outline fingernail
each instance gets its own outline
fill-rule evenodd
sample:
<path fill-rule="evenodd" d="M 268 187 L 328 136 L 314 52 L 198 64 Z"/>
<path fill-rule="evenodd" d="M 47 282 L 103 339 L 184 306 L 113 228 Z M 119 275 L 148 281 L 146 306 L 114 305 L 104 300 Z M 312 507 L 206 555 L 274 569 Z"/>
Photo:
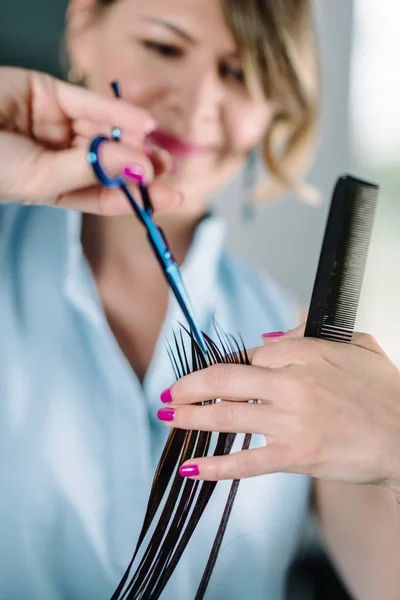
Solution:
<path fill-rule="evenodd" d="M 145 175 L 144 170 L 141 166 L 135 165 L 126 165 L 123 170 L 123 175 L 129 179 L 132 180 L 139 185 L 145 185 Z"/>
<path fill-rule="evenodd" d="M 271 333 L 266 333 L 261 336 L 264 338 L 268 338 L 266 339 L 274 338 L 278 338 L 284 336 L 284 332 L 269 332 Z"/>
<path fill-rule="evenodd" d="M 153 150 L 151 146 L 147 144 L 145 144 L 144 147 L 144 151 L 147 157 L 151 157 L 153 153 Z"/>
<path fill-rule="evenodd" d="M 170 388 L 162 392 L 160 398 L 163 403 L 171 403 L 173 399 L 172 398 L 172 393 Z"/>
<path fill-rule="evenodd" d="M 183 477 L 194 477 L 199 475 L 200 473 L 198 465 L 193 464 L 195 465 L 184 465 L 179 468 L 179 474 Z"/>
<path fill-rule="evenodd" d="M 167 408 L 165 409 L 160 409 L 157 414 L 158 419 L 162 421 L 170 422 L 174 420 L 175 409 Z"/>

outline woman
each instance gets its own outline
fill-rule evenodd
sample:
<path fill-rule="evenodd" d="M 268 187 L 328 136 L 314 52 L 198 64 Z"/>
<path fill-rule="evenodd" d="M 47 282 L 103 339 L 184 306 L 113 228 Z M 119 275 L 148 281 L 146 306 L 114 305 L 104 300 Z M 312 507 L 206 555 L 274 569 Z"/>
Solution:
<path fill-rule="evenodd" d="M 168 385 L 171 376 L 163 341 L 181 315 L 168 295 L 143 233 L 134 217 L 105 218 L 45 208 L 11 206 L 1 208 L 3 272 L 2 291 L 2 381 L 0 474 L 2 490 L 0 551 L 1 555 L 0 598 L 107 598 L 116 586 L 131 555 L 144 514 L 151 479 L 167 433 L 155 416 L 159 390 Z M 296 181 L 296 169 L 313 133 L 316 85 L 308 2 L 215 2 L 211 0 L 147 0 L 145 7 L 137 0 L 73 0 L 68 15 L 67 42 L 73 73 L 91 89 L 107 96 L 111 79 L 120 79 L 125 101 L 146 109 L 159 123 L 150 140 L 178 157 L 178 171 L 171 179 L 185 194 L 186 204 L 159 219 L 180 263 L 203 330 L 212 334 L 212 315 L 228 330 L 241 330 L 247 345 L 255 345 L 260 331 L 287 329 L 295 320 L 293 308 L 272 282 L 255 277 L 246 267 L 221 253 L 222 234 L 219 222 L 203 218 L 208 198 L 244 165 L 250 151 L 262 141 L 267 165 L 279 182 Z M 283 598 L 286 569 L 294 553 L 308 507 L 311 482 L 307 477 L 285 474 L 244 481 L 208 594 L 208 598 Z M 395 540 L 386 497 L 375 498 L 373 522 L 368 511 L 354 533 L 355 545 L 342 566 L 357 594 L 364 597 L 395 597 L 398 573 L 392 559 Z M 194 595 L 210 544 L 209 534 L 219 521 L 227 487 L 223 483 L 163 597 L 186 600 Z M 84 211 L 121 212 L 109 195 L 106 208 L 99 208 L 85 191 L 85 198 L 64 198 L 67 184 L 46 193 Z M 151 146 L 148 162 L 140 151 L 132 165 L 144 169 L 148 178 L 169 168 Z M 109 133 L 109 117 L 96 126 L 79 124 L 72 137 L 78 147 L 96 132 Z M 143 149 L 132 131 L 124 161 L 132 162 L 133 147 Z M 48 146 L 59 146 L 59 127 L 53 127 L 48 137 Z M 380 539 L 365 543 L 365 528 L 380 532 Z M 278 159 L 273 151 L 276 140 L 288 150 Z M 124 163 L 120 157 L 109 166 L 119 171 Z M 86 170 L 80 181 L 94 184 Z M 321 509 L 322 523 L 328 513 Z M 360 554 L 358 543 L 367 551 Z"/>

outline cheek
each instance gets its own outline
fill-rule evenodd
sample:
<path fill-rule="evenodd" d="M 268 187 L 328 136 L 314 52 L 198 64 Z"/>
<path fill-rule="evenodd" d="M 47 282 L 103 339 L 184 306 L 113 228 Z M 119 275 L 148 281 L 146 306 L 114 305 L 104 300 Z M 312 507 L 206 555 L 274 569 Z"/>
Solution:
<path fill-rule="evenodd" d="M 227 113 L 225 122 L 226 126 L 227 136 L 231 146 L 236 153 L 241 153 L 246 154 L 261 142 L 267 130 L 273 115 L 272 107 L 265 105 L 258 105 L 253 107 L 245 107 L 235 110 L 234 107 Z"/>
<path fill-rule="evenodd" d="M 132 48 L 121 40 L 116 39 L 112 41 L 107 39 L 108 31 L 102 32 L 100 30 L 94 44 L 94 58 L 91 62 L 87 78 L 89 87 L 100 94 L 112 95 L 110 84 L 114 80 L 120 81 L 122 96 L 125 100 L 139 106 L 150 108 L 152 98 L 157 92 L 154 85 L 157 78 L 152 70 L 148 69 L 141 52 Z"/>

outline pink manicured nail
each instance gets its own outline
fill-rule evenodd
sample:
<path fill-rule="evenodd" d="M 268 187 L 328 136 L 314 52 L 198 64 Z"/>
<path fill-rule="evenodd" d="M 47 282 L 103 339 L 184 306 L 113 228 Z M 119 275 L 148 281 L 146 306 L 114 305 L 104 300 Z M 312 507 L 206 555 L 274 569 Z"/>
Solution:
<path fill-rule="evenodd" d="M 172 393 L 170 388 L 162 392 L 160 398 L 163 403 L 171 403 L 173 399 L 172 398 Z"/>
<path fill-rule="evenodd" d="M 194 465 L 184 465 L 179 468 L 179 474 L 183 477 L 195 477 L 199 475 L 200 473 L 198 465 L 192 464 Z"/>
<path fill-rule="evenodd" d="M 133 181 L 139 185 L 144 185 L 145 181 L 144 170 L 142 167 L 135 165 L 129 166 L 131 165 L 128 165 L 124 167 L 123 171 L 123 175 L 129 179 L 133 180 Z"/>
<path fill-rule="evenodd" d="M 269 333 L 263 334 L 262 337 L 265 338 L 269 339 L 270 338 L 278 338 L 284 336 L 284 332 L 271 332 Z"/>
<path fill-rule="evenodd" d="M 159 420 L 163 421 L 170 422 L 174 420 L 175 410 L 170 408 L 166 408 L 164 409 L 160 409 L 157 414 Z"/>
<path fill-rule="evenodd" d="M 145 144 L 144 147 L 144 152 L 147 157 L 151 157 L 153 153 L 153 150 L 151 146 L 147 144 Z"/>

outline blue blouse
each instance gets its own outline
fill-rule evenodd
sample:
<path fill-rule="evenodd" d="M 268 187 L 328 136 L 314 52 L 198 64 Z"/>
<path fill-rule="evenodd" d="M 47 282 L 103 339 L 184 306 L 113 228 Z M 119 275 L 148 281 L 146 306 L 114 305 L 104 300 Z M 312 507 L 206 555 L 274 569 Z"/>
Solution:
<path fill-rule="evenodd" d="M 75 212 L 42 207 L 2 205 L 0 215 L 0 598 L 10 600 L 109 600 L 132 555 L 145 512 L 151 481 L 169 430 L 156 419 L 160 392 L 175 380 L 164 343 L 183 317 L 173 297 L 148 371 L 142 386 L 116 341 L 104 313 L 92 273 L 84 257 L 80 241 L 81 215 Z M 284 593 L 286 571 L 295 551 L 309 503 L 310 479 L 299 475 L 277 474 L 242 481 L 221 552 L 206 596 L 207 600 L 282 600 Z M 214 316 L 227 332 L 241 333 L 248 347 L 260 345 L 262 332 L 288 329 L 294 322 L 293 304 L 266 275 L 256 274 L 241 262 L 227 257 L 222 248 L 224 228 L 220 221 L 209 217 L 199 227 L 182 271 L 202 329 L 212 336 Z M 206 563 L 231 483 L 221 482 L 162 598 L 166 600 L 190 600 L 194 596 Z"/>

